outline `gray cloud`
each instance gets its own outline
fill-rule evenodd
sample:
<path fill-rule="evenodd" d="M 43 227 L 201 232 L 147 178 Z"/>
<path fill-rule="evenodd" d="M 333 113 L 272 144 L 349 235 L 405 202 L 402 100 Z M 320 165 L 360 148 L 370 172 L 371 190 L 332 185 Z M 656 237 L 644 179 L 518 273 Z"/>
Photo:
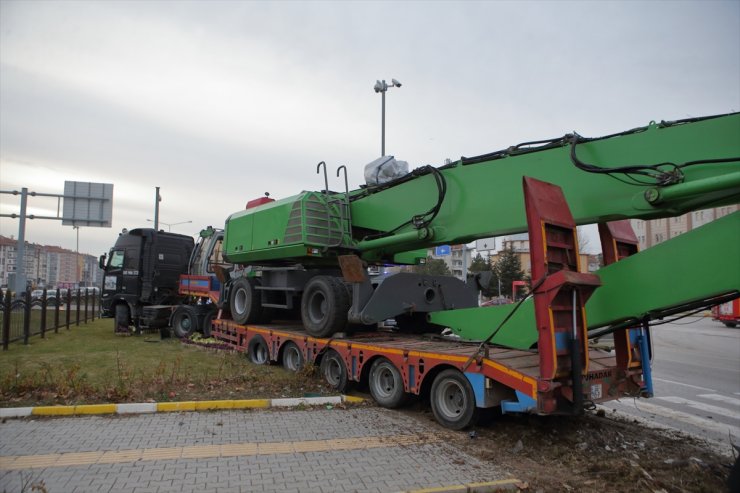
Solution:
<path fill-rule="evenodd" d="M 740 110 L 740 2 L 682 2 L 28 2 L 2 1 L 0 13 L 0 188 L 49 187 L 38 191 L 60 193 L 64 179 L 115 183 L 114 229 L 82 231 L 80 248 L 95 254 L 107 248 L 120 228 L 142 226 L 152 214 L 154 186 L 162 186 L 164 222 L 194 221 L 180 232 L 223 223 L 226 216 L 266 190 L 279 197 L 322 186 L 314 166 L 319 161 L 349 165 L 351 186 L 360 184 L 363 165 L 380 154 L 380 98 L 371 91 L 375 79 L 396 77 L 405 84 L 388 92 L 387 149 L 414 166 L 488 152 L 522 141 L 553 137 L 575 130 L 592 137 L 659 120 Z M 72 228 L 29 223 L 28 240 L 74 247 Z M 1 234 L 17 234 L 17 220 L 0 219 Z M 15 207 L 16 199 L 0 195 L 3 213 Z"/>

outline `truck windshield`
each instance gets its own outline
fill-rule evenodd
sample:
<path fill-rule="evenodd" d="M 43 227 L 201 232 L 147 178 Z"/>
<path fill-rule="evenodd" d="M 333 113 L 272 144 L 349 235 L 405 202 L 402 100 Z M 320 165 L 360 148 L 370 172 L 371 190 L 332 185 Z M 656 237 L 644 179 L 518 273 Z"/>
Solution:
<path fill-rule="evenodd" d="M 124 262 L 124 251 L 120 250 L 111 252 L 110 260 L 108 266 L 108 270 L 118 269 L 122 269 Z"/>

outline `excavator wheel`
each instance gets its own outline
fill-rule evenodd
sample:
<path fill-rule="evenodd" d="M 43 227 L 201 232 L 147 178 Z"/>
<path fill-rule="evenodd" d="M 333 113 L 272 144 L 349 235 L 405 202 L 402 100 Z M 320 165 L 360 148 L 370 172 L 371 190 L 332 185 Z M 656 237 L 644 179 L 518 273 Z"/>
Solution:
<path fill-rule="evenodd" d="M 230 288 L 229 305 L 232 317 L 235 322 L 239 324 L 255 323 L 259 321 L 262 314 L 261 299 L 260 292 L 256 289 L 257 281 L 251 278 L 242 277 L 236 280 Z"/>
<path fill-rule="evenodd" d="M 301 301 L 301 315 L 304 326 L 307 332 L 314 337 L 327 337 L 346 328 L 350 301 L 348 292 L 342 281 L 338 278 L 323 275 L 314 277 L 306 284 Z"/>

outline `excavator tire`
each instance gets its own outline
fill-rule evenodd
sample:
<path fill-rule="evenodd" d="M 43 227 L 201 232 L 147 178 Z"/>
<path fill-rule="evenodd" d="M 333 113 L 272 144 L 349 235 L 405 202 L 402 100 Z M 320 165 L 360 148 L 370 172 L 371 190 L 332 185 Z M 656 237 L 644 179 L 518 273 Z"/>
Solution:
<path fill-rule="evenodd" d="M 301 315 L 304 327 L 309 334 L 315 337 L 327 337 L 346 328 L 348 312 L 350 305 L 350 301 L 347 289 L 339 278 L 321 275 L 313 277 L 306 285 L 301 301 Z"/>
<path fill-rule="evenodd" d="M 256 288 L 256 280 L 249 278 L 243 277 L 236 280 L 231 287 L 229 299 L 232 318 L 236 323 L 241 324 L 254 323 L 259 321 L 262 314 L 261 299 L 260 293 Z"/>

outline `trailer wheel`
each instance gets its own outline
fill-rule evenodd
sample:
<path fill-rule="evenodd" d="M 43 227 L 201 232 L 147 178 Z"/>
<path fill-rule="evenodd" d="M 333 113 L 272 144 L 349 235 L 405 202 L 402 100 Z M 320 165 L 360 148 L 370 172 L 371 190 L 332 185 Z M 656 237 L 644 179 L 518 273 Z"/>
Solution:
<path fill-rule="evenodd" d="M 255 364 L 260 365 L 266 365 L 270 363 L 269 354 L 269 349 L 263 337 L 259 335 L 253 336 L 248 345 L 248 349 L 247 354 L 250 361 Z"/>
<path fill-rule="evenodd" d="M 343 394 L 349 387 L 349 382 L 347 369 L 345 364 L 339 353 L 332 349 L 330 349 L 324 356 L 321 361 L 320 370 L 328 384 L 335 390 Z"/>
<path fill-rule="evenodd" d="M 369 389 L 372 396 L 377 403 L 383 407 L 390 408 L 397 408 L 401 406 L 405 403 L 407 396 L 404 390 L 404 383 L 401 374 L 395 366 L 387 358 L 380 358 L 375 361 L 370 368 L 369 379 Z"/>
<path fill-rule="evenodd" d="M 328 276 L 315 276 L 306 285 L 301 302 L 301 315 L 304 326 L 309 334 L 315 337 L 327 337 L 342 330 L 346 327 L 350 301 L 347 289 L 339 279 Z"/>
<path fill-rule="evenodd" d="M 304 358 L 298 346 L 292 342 L 286 342 L 282 351 L 282 364 L 285 369 L 294 372 L 299 371 L 304 365 Z"/>
<path fill-rule="evenodd" d="M 254 323 L 259 320 L 261 313 L 261 304 L 259 292 L 257 291 L 255 281 L 249 278 L 242 277 L 236 280 L 231 287 L 230 292 L 230 302 L 229 306 L 233 320 L 239 324 Z"/>
<path fill-rule="evenodd" d="M 464 374 L 455 369 L 449 369 L 441 372 L 435 379 L 432 385 L 430 398 L 433 413 L 437 421 L 448 429 L 460 430 L 475 424 L 478 412 L 475 402 L 475 397 L 472 387 Z"/>
<path fill-rule="evenodd" d="M 198 330 L 198 315 L 196 310 L 193 306 L 187 305 L 180 305 L 175 310 L 172 316 L 171 323 L 175 336 L 181 339 L 188 337 Z"/>
<path fill-rule="evenodd" d="M 130 317 L 130 309 L 126 303 L 120 303 L 115 306 L 114 319 L 114 333 L 129 333 Z"/>

